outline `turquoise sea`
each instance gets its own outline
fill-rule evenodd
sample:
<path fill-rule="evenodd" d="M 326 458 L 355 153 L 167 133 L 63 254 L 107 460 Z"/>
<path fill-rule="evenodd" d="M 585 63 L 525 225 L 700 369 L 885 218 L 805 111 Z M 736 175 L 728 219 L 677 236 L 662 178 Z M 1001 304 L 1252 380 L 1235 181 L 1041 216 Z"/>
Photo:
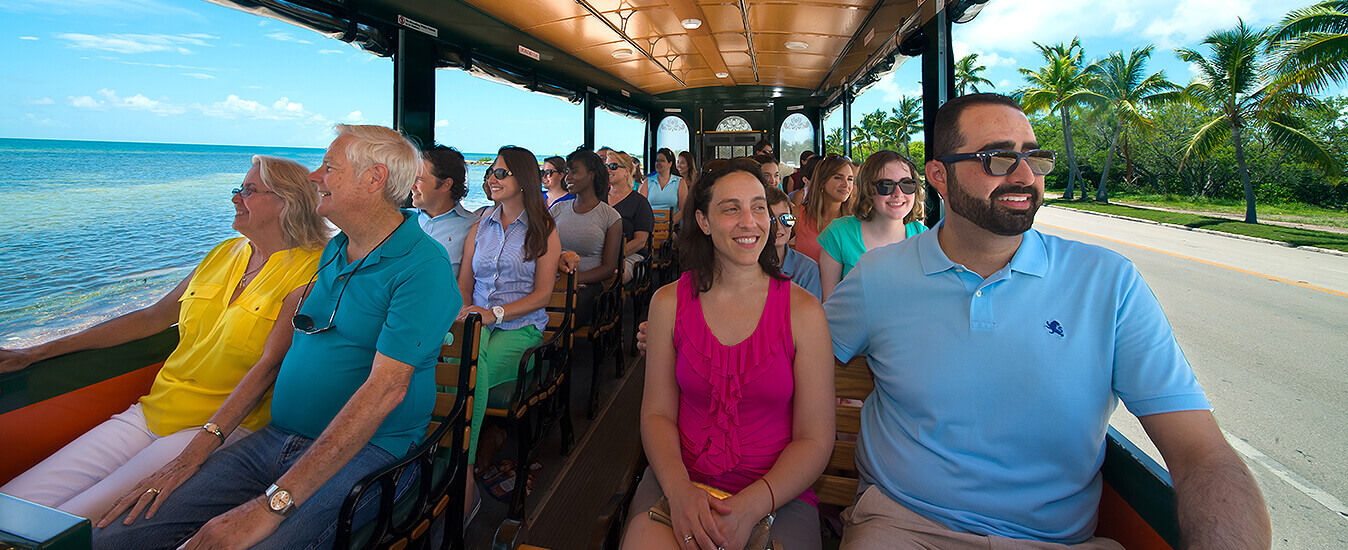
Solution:
<path fill-rule="evenodd" d="M 230 190 L 238 186 L 250 166 L 251 155 L 260 154 L 289 158 L 314 169 L 322 159 L 324 149 L 19 139 L 0 139 L 0 283 L 0 347 L 23 346 L 72 332 L 154 302 L 185 277 L 214 245 L 238 234 L 230 228 L 233 218 Z M 467 208 L 473 209 L 486 203 L 480 184 L 486 167 L 469 164 Z M 467 153 L 469 161 L 495 155 Z"/>

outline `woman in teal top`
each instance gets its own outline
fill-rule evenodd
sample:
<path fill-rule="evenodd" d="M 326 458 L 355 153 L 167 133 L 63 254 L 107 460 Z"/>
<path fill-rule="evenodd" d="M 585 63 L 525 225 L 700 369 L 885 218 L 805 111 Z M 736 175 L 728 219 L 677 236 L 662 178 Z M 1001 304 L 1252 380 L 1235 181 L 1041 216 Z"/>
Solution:
<path fill-rule="evenodd" d="M 672 210 L 671 219 L 679 220 L 679 209 L 687 194 L 687 189 L 680 176 L 671 172 L 676 161 L 674 154 L 669 148 L 660 148 L 654 157 L 656 171 L 639 187 L 638 192 L 647 198 L 652 210 Z"/>
<path fill-rule="evenodd" d="M 882 150 L 871 155 L 862 166 L 856 181 L 857 190 L 852 208 L 853 215 L 840 218 L 827 226 L 816 240 L 822 249 L 819 262 L 823 297 L 826 301 L 836 286 L 866 251 L 895 243 L 926 230 L 924 204 L 926 195 L 924 185 L 917 177 L 916 167 L 912 161 L 894 151 Z"/>

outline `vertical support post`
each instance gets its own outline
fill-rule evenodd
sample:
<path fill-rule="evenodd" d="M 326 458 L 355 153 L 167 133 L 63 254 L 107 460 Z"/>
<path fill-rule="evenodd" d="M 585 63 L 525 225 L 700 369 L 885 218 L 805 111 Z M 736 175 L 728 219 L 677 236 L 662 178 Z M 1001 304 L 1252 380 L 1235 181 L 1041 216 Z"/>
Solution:
<path fill-rule="evenodd" d="M 933 160 L 934 119 L 939 108 L 947 101 L 954 97 L 954 57 L 952 41 L 952 24 L 944 8 L 944 3 L 928 3 L 923 6 L 924 10 L 934 10 L 934 14 L 923 13 L 927 20 L 922 30 L 928 41 L 926 49 L 922 56 L 923 92 L 923 125 L 925 161 Z M 934 226 L 943 216 L 941 198 L 934 188 L 928 186 L 926 204 L 927 226 Z"/>
<path fill-rule="evenodd" d="M 584 130 L 583 142 L 586 149 L 592 150 L 596 149 L 595 124 L 595 112 L 596 106 L 594 97 L 594 93 L 587 90 L 585 93 L 583 103 L 583 124 Z"/>
<path fill-rule="evenodd" d="M 643 135 L 643 174 L 649 174 L 653 169 L 653 159 L 658 146 L 654 132 L 655 127 L 652 123 L 655 117 L 652 113 L 648 113 L 645 119 L 645 123 Z"/>
<path fill-rule="evenodd" d="M 852 123 L 852 119 L 851 106 L 853 97 L 849 86 L 843 93 L 843 100 L 842 104 L 843 114 L 843 152 L 847 157 L 851 158 L 852 154 L 852 139 L 851 135 Z"/>
<path fill-rule="evenodd" d="M 394 95 L 393 116 L 394 126 L 420 145 L 427 146 L 434 144 L 433 129 L 435 88 L 436 46 L 431 38 L 413 30 L 399 29 L 397 33 L 397 46 L 394 57 Z"/>

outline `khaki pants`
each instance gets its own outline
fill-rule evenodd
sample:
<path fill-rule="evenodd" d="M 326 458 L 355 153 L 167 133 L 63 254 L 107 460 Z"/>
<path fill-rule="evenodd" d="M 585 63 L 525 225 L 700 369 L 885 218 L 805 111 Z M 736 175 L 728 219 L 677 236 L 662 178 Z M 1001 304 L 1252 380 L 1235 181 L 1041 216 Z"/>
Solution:
<path fill-rule="evenodd" d="M 1110 539 L 1095 537 L 1077 545 L 1071 545 L 980 535 L 954 531 L 912 511 L 889 498 L 874 485 L 860 495 L 854 505 L 843 511 L 844 530 L 841 548 L 845 550 L 905 548 L 952 550 L 1037 550 L 1073 549 L 1086 550 L 1123 550 L 1122 546 Z"/>

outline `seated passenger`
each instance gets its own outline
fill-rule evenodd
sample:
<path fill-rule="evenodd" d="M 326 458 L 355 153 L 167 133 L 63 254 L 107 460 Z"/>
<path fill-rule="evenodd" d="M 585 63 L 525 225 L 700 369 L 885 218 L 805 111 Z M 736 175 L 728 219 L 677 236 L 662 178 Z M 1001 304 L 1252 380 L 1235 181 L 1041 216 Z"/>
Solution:
<path fill-rule="evenodd" d="M 744 548 L 756 524 L 770 512 L 776 515 L 769 536 L 791 548 L 820 548 L 817 499 L 810 487 L 823 470 L 834 445 L 833 362 L 828 352 L 827 325 L 817 298 L 778 273 L 766 189 L 756 162 L 738 158 L 705 172 L 693 189 L 678 239 L 685 271 L 680 280 L 657 290 L 651 304 L 649 350 L 641 417 L 641 434 L 644 451 L 651 465 L 636 490 L 623 548 Z M 672 527 L 653 521 L 647 511 L 666 496 Z M 722 501 L 696 485 L 695 481 L 733 494 Z"/>
<path fill-rule="evenodd" d="M 791 198 L 792 204 L 798 207 L 804 204 L 808 195 L 810 179 L 816 166 L 824 158 L 819 156 L 810 156 L 796 173 L 798 176 L 798 185 L 795 189 L 788 193 Z"/>
<path fill-rule="evenodd" d="M 291 338 L 277 375 L 271 403 L 271 423 L 200 463 L 179 460 L 146 479 L 119 501 L 94 531 L 93 548 L 175 548 L 187 541 L 191 547 L 267 548 L 332 547 L 339 509 L 355 482 L 401 457 L 424 439 L 435 400 L 434 370 L 443 337 L 450 328 L 459 303 L 446 250 L 423 232 L 411 214 L 398 210 L 414 183 L 420 165 L 419 150 L 398 132 L 385 127 L 337 125 L 338 136 L 328 148 L 321 166 L 308 177 L 319 193 L 317 211 L 342 231 L 325 246 L 320 265 L 295 309 L 286 309 L 282 319 L 295 329 L 281 332 L 278 339 Z M 357 526 L 373 518 L 380 492 L 375 489 L 356 506 L 354 522 Z M 251 409 L 257 398 L 233 393 L 221 410 Z M 399 494 L 409 486 L 416 473 L 411 471 L 398 482 Z M 134 504 L 125 521 L 113 521 Z M 232 426 L 224 425 L 219 438 L 227 437 Z M 148 518 L 136 519 L 148 504 Z"/>
<path fill-rule="evenodd" d="M 791 212 L 789 200 L 786 194 L 778 188 L 768 187 L 767 198 L 774 221 L 775 237 L 775 246 L 780 263 L 782 274 L 791 278 L 794 283 L 808 291 L 817 298 L 821 298 L 820 274 L 818 263 L 788 246 L 797 219 Z"/>
<path fill-rule="evenodd" d="M 822 250 L 817 240 L 818 235 L 833 221 L 851 213 L 851 199 L 854 189 L 853 179 L 855 174 L 851 161 L 846 157 L 834 154 L 829 154 L 815 164 L 804 204 L 797 208 L 795 214 L 797 219 L 795 249 L 819 263 Z"/>
<path fill-rule="evenodd" d="M 688 151 L 682 151 L 677 156 L 677 174 L 681 177 L 681 182 L 687 189 L 691 189 L 695 183 L 698 175 L 698 167 L 695 159 L 692 153 Z M 678 217 L 673 219 L 677 221 Z"/>
<path fill-rule="evenodd" d="M 779 188 L 780 182 L 780 166 L 776 158 L 772 155 L 768 153 L 759 153 L 750 158 L 759 163 L 762 174 L 769 186 Z"/>
<path fill-rule="evenodd" d="M 545 159 L 541 173 L 544 195 L 545 207 L 550 209 L 558 202 L 574 199 L 574 195 L 568 191 L 565 179 L 567 162 L 560 156 L 553 156 Z"/>
<path fill-rule="evenodd" d="M 289 316 L 299 298 L 299 292 L 316 270 L 320 253 L 330 231 L 315 210 L 318 200 L 306 178 L 306 169 L 294 161 L 255 155 L 240 188 L 233 190 L 234 229 L 243 235 L 215 246 L 189 276 L 155 304 L 54 341 L 20 350 L 0 350 L 0 372 L 16 371 L 41 360 L 81 350 L 103 348 L 156 334 L 178 323 L 179 342 L 158 373 L 149 392 L 123 412 L 97 426 L 0 489 L 4 493 L 93 520 L 100 519 L 127 490 L 189 448 L 202 459 L 221 446 L 232 443 L 269 423 L 269 391 L 289 341 Z M 247 407 L 220 408 L 233 391 Z"/>
<path fill-rule="evenodd" d="M 422 152 L 422 168 L 412 189 L 412 204 L 417 210 L 418 221 L 423 230 L 446 249 L 455 273 L 459 271 L 467 232 L 478 221 L 478 216 L 466 210 L 459 202 L 467 195 L 465 158 L 455 149 L 441 145 L 436 145 Z"/>
<path fill-rule="evenodd" d="M 808 178 L 808 173 L 805 171 L 808 165 L 808 161 L 817 155 L 811 150 L 806 150 L 801 153 L 798 160 L 797 168 L 787 177 L 783 188 L 789 195 L 794 194 L 795 191 L 804 187 L 806 183 L 803 178 Z"/>
<path fill-rule="evenodd" d="M 844 515 L 843 548 L 931 547 L 936 548 L 1121 548 L 1115 541 L 1094 537 L 1102 484 L 1099 470 L 1111 413 L 1120 399 L 1136 415 L 1168 465 L 1175 489 L 1181 540 L 1191 548 L 1269 548 L 1271 536 L 1267 511 L 1252 475 L 1225 439 L 1155 297 L 1132 263 L 1110 250 L 1039 233 L 1031 228 L 1044 194 L 1044 176 L 1053 169 L 1053 152 L 1040 150 L 1031 125 L 1015 100 L 995 94 L 972 94 L 944 103 L 934 119 L 933 161 L 926 164 L 926 178 L 947 202 L 947 217 L 933 230 L 864 255 L 825 304 L 836 358 L 845 361 L 862 352 L 868 356 L 876 387 L 863 406 L 856 462 L 863 482 L 855 504 Z"/>
<path fill-rule="evenodd" d="M 824 300 L 828 297 L 866 251 L 885 246 L 926 231 L 924 207 L 926 192 L 911 161 L 895 151 L 883 150 L 871 155 L 861 167 L 856 184 L 857 191 L 852 208 L 852 215 L 837 219 L 820 234 L 816 241 L 821 247 L 820 268 Z"/>
<path fill-rule="evenodd" d="M 466 262 L 459 275 L 459 288 L 465 305 L 458 314 L 459 320 L 474 312 L 482 316 L 478 371 L 473 403 L 469 457 L 476 464 L 477 446 L 486 409 L 508 407 L 515 390 L 520 360 L 525 350 L 540 343 L 548 320 L 545 309 L 555 285 L 561 246 L 554 218 L 544 209 L 536 157 L 528 150 L 517 147 L 503 147 L 486 175 L 490 196 L 497 203 L 470 231 L 465 251 Z M 476 494 L 475 483 L 468 483 L 466 488 L 469 505 L 466 513 L 471 517 L 480 501 Z M 563 202 L 556 207 L 566 208 L 571 202 Z"/>
<path fill-rule="evenodd" d="M 641 195 L 647 197 L 651 210 L 671 210 L 671 219 L 678 219 L 680 209 L 684 203 L 688 191 L 688 187 L 679 174 L 674 172 L 675 162 L 675 155 L 669 148 L 661 148 L 656 153 L 654 160 L 655 172 L 643 181 L 638 190 Z"/>
<path fill-rule="evenodd" d="M 624 249 L 623 283 L 629 282 L 633 276 L 632 272 L 635 265 L 645 258 L 647 241 L 650 233 L 654 231 L 654 217 L 652 209 L 645 197 L 633 191 L 633 173 L 638 169 L 632 158 L 624 152 L 610 151 L 606 159 L 609 172 L 610 190 L 607 202 L 623 217 Z"/>
<path fill-rule="evenodd" d="M 582 285 L 578 292 L 576 326 L 587 326 L 593 314 L 593 301 L 604 288 L 604 282 L 610 280 L 619 267 L 622 244 L 622 220 L 620 214 L 605 202 L 609 191 L 608 172 L 598 155 L 586 150 L 578 150 L 568 155 L 567 187 L 576 200 L 558 203 L 549 210 L 556 223 L 562 249 L 578 254 L 579 262 L 576 268 L 576 282 Z"/>

